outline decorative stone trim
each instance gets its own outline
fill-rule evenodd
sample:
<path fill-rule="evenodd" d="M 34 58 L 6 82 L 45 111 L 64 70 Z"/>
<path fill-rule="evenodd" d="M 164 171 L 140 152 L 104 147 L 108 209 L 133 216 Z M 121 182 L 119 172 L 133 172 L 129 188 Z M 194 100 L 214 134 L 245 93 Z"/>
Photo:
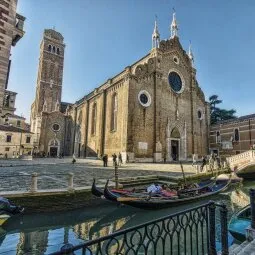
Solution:
<path fill-rule="evenodd" d="M 178 56 L 174 55 L 173 58 L 174 63 L 178 65 L 180 64 L 180 61 Z"/>
<path fill-rule="evenodd" d="M 204 118 L 204 113 L 202 109 L 202 108 L 199 107 L 197 110 L 197 117 L 199 120 L 203 120 Z M 199 115 L 199 113 L 200 113 L 200 114 Z"/>
<path fill-rule="evenodd" d="M 140 104 L 144 107 L 149 107 L 151 104 L 151 97 L 149 93 L 150 92 L 148 92 L 145 90 L 141 90 L 138 94 L 138 100 Z M 141 98 L 143 94 L 145 96 L 147 97 L 147 101 L 146 103 L 142 102 Z"/>
<path fill-rule="evenodd" d="M 184 91 L 185 87 L 185 81 L 184 77 L 181 72 L 177 69 L 175 68 L 171 68 L 168 73 L 167 79 L 168 81 L 168 77 L 171 72 L 175 72 L 180 76 L 182 84 L 182 89 L 181 87 L 180 91 L 174 91 L 169 83 L 169 80 L 168 83 L 169 85 L 171 90 L 175 93 L 178 94 L 180 94 Z"/>

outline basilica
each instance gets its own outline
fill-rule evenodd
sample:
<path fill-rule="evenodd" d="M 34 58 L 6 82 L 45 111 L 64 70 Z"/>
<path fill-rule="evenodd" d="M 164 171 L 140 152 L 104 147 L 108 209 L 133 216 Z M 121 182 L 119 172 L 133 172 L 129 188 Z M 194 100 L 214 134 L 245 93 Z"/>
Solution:
<path fill-rule="evenodd" d="M 205 100 L 204 94 L 197 82 L 193 56 L 190 45 L 188 52 L 183 49 L 178 36 L 178 26 L 174 12 L 170 31 L 169 40 L 160 40 L 160 35 L 156 20 L 152 36 L 152 49 L 141 59 L 127 67 L 115 76 L 110 78 L 104 83 L 74 103 L 66 103 L 61 101 L 65 45 L 63 36 L 53 29 L 45 29 L 40 48 L 40 55 L 35 100 L 31 107 L 31 130 L 36 136 L 35 152 L 47 155 L 56 156 L 62 155 L 69 156 L 73 154 L 77 157 L 98 157 L 107 153 L 110 158 L 113 153 L 121 153 L 123 160 L 152 162 L 186 160 L 194 154 L 200 156 L 208 154 L 208 143 L 210 123 L 209 105 Z"/>

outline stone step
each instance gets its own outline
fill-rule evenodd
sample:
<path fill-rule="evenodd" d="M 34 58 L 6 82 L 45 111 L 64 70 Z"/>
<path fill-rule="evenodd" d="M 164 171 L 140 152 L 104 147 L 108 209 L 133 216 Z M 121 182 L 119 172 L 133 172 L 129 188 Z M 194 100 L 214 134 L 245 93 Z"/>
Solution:
<path fill-rule="evenodd" d="M 252 240 L 254 241 L 248 243 L 238 254 L 239 255 L 255 255 L 255 240 Z"/>
<path fill-rule="evenodd" d="M 237 247 L 230 253 L 228 254 L 233 255 L 238 255 L 240 251 L 242 251 L 244 248 L 245 247 L 250 243 L 247 241 L 246 241 L 242 243 Z"/>
<path fill-rule="evenodd" d="M 171 181 L 169 181 L 161 180 L 156 177 L 152 177 L 148 178 L 144 178 L 126 179 L 119 180 L 119 183 L 126 187 L 133 186 L 145 185 L 155 183 L 171 185 L 175 185 L 178 183 Z M 111 180 L 114 181 L 114 179 Z"/>
<path fill-rule="evenodd" d="M 147 179 L 143 179 L 129 180 L 119 180 L 119 182 L 124 184 L 128 183 L 141 182 L 145 182 L 152 181 L 150 182 L 159 181 L 159 179 L 157 178 L 145 178 Z"/>
<path fill-rule="evenodd" d="M 119 177 L 119 181 L 124 183 L 125 182 L 135 181 L 140 180 L 155 179 L 159 179 L 157 175 L 147 175 L 145 176 L 130 177 L 120 178 Z"/>
<path fill-rule="evenodd" d="M 229 247 L 229 251 L 230 255 L 232 251 L 233 253 L 234 249 L 235 249 L 240 246 L 239 245 L 239 244 L 233 244 Z"/>

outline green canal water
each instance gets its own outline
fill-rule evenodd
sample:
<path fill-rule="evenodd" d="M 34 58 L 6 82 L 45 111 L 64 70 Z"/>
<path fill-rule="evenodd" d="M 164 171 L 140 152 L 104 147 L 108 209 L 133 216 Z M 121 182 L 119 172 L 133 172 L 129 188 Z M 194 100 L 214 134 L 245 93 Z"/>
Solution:
<path fill-rule="evenodd" d="M 126 206 L 119 206 L 107 201 L 102 201 L 102 206 L 94 208 L 85 208 L 74 211 L 38 214 L 30 214 L 14 217 L 4 225 L 2 229 L 0 227 L 0 254 L 6 254 L 10 255 L 15 254 L 48 254 L 59 250 L 64 244 L 69 243 L 76 245 L 81 244 L 88 240 L 94 239 L 123 229 L 171 214 L 208 202 L 209 198 L 205 200 L 201 200 L 195 203 L 177 206 L 173 208 L 155 211 L 147 211 Z M 248 196 L 249 188 L 255 187 L 255 181 L 243 182 L 243 186 L 237 189 L 232 188 L 224 193 L 209 199 L 227 205 L 229 219 L 234 213 L 248 203 Z M 233 238 L 229 235 L 229 244 L 233 243 Z"/>

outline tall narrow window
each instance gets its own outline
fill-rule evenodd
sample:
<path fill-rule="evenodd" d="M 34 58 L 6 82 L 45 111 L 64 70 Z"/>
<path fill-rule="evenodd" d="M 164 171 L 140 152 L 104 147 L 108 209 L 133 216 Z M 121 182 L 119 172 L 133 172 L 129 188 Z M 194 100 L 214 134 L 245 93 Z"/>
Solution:
<path fill-rule="evenodd" d="M 52 46 L 50 45 L 48 45 L 48 51 L 51 52 Z"/>
<path fill-rule="evenodd" d="M 53 53 L 57 52 L 56 51 L 56 49 L 54 45 L 53 47 Z"/>
<path fill-rule="evenodd" d="M 221 143 L 221 138 L 220 133 L 218 130 L 216 133 L 216 143 Z"/>
<path fill-rule="evenodd" d="M 93 136 L 96 132 L 96 118 L 97 112 L 95 111 L 97 111 L 96 107 L 96 103 L 94 103 L 92 110 L 92 120 L 91 133 Z"/>
<path fill-rule="evenodd" d="M 71 139 L 71 122 L 68 122 L 67 131 L 67 141 L 70 141 Z"/>
<path fill-rule="evenodd" d="M 57 54 L 60 55 L 60 50 L 61 49 L 57 48 Z"/>
<path fill-rule="evenodd" d="M 112 106 L 111 121 L 111 129 L 112 131 L 116 131 L 117 129 L 117 94 L 115 93 L 112 98 Z"/>
<path fill-rule="evenodd" d="M 234 139 L 235 141 L 239 141 L 240 138 L 239 133 L 239 129 L 235 129 L 234 132 Z"/>
<path fill-rule="evenodd" d="M 7 135 L 6 138 L 6 142 L 11 142 L 12 138 L 12 136 L 11 135 Z"/>
<path fill-rule="evenodd" d="M 29 137 L 28 135 L 26 138 L 26 143 L 30 143 L 31 139 L 30 135 Z"/>

